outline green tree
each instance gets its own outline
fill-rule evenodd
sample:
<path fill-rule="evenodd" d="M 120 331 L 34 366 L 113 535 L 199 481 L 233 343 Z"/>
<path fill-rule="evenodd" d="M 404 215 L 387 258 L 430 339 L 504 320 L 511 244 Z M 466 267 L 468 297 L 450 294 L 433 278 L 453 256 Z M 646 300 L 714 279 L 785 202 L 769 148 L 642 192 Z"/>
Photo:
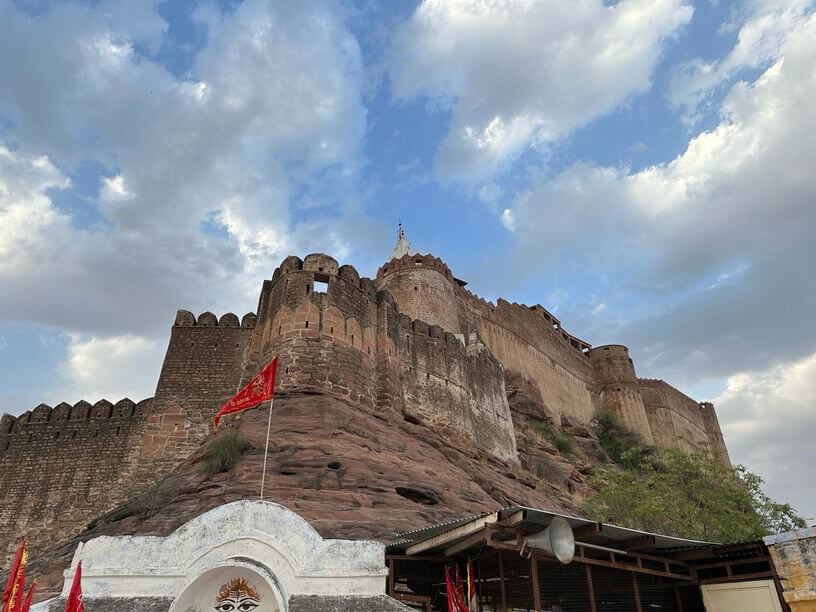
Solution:
<path fill-rule="evenodd" d="M 628 435 L 618 421 L 606 418 L 598 424 L 598 433 L 603 447 L 619 466 L 598 473 L 590 480 L 597 493 L 585 501 L 581 511 L 596 520 L 648 531 L 707 541 L 736 542 L 757 539 L 767 534 L 805 527 L 806 523 L 789 505 L 774 502 L 762 490 L 762 479 L 742 466 L 729 467 L 711 454 L 688 454 L 676 449 L 660 450 L 642 445 L 638 438 Z"/>

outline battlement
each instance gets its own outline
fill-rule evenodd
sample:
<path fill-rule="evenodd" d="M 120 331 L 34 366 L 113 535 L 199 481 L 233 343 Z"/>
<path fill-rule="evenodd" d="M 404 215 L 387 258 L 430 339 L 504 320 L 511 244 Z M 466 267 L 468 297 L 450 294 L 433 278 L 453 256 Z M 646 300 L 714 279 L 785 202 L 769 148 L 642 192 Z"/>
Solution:
<path fill-rule="evenodd" d="M 478 309 L 482 317 L 500 323 L 505 320 L 511 320 L 515 317 L 523 315 L 522 310 L 539 316 L 544 327 L 563 343 L 585 356 L 593 346 L 589 343 L 569 333 L 563 329 L 560 321 L 540 304 L 530 305 L 520 304 L 516 302 L 511 303 L 499 298 L 495 304 L 477 295 L 461 285 L 458 289 L 459 295 L 470 305 Z"/>
<path fill-rule="evenodd" d="M 239 322 L 238 316 L 233 313 L 225 313 L 219 319 L 213 313 L 206 311 L 197 317 L 192 312 L 185 310 L 178 310 L 175 318 L 174 327 L 206 327 L 243 328 L 254 328 L 257 318 L 254 312 L 246 313 Z"/>
<path fill-rule="evenodd" d="M 454 283 L 458 284 L 447 265 L 441 259 L 430 254 L 425 255 L 419 254 L 407 254 L 398 259 L 393 259 L 379 268 L 376 275 L 376 280 L 379 281 L 388 275 L 418 268 L 426 268 L 434 270 L 438 272 Z"/>
<path fill-rule="evenodd" d="M 12 434 L 20 432 L 28 425 L 34 425 L 42 423 L 51 423 L 115 419 L 142 418 L 150 405 L 152 398 L 145 399 L 137 403 L 125 397 L 114 404 L 104 399 L 92 404 L 84 400 L 80 400 L 73 405 L 63 402 L 53 407 L 42 403 L 31 410 L 27 411 L 16 417 L 5 413 L 0 420 L 0 434 Z"/>

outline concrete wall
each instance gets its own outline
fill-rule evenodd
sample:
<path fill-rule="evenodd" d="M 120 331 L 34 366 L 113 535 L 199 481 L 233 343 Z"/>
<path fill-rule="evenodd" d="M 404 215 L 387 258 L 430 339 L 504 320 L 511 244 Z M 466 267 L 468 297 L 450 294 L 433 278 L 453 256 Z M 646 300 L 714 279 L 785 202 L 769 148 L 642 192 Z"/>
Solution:
<path fill-rule="evenodd" d="M 247 578 L 264 599 L 262 609 L 275 611 L 358 610 L 402 610 L 407 609 L 385 597 L 386 570 L 383 544 L 369 541 L 325 540 L 302 518 L 282 506 L 270 502 L 240 501 L 221 506 L 197 517 L 166 537 L 104 536 L 93 539 L 78 548 L 70 568 L 66 571 L 62 596 L 49 604 L 49 610 L 62 610 L 80 557 L 83 567 L 83 598 L 86 609 L 104 611 L 136 609 L 183 611 L 190 609 L 208 609 L 219 585 L 233 577 Z"/>

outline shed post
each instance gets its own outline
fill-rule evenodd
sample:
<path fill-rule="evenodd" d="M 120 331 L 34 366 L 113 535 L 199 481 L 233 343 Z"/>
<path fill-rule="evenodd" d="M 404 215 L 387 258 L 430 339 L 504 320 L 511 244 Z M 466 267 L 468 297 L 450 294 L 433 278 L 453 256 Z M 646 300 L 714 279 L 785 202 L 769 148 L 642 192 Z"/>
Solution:
<path fill-rule="evenodd" d="M 539 612 L 542 610 L 541 599 L 541 595 L 538 572 L 537 554 L 533 553 L 530 558 L 531 564 L 531 578 L 533 594 L 534 611 Z"/>
<path fill-rule="evenodd" d="M 503 568 L 502 551 L 498 549 L 498 557 L 500 580 L 501 602 L 501 612 L 507 612 L 507 607 L 506 592 L 504 574 Z"/>

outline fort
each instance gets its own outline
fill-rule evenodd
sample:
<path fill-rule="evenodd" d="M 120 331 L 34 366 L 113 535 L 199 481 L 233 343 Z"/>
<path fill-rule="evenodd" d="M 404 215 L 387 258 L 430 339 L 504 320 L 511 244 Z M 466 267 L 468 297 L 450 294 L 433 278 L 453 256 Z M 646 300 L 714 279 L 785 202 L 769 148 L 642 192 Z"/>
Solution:
<path fill-rule="evenodd" d="M 55 542 L 76 534 L 95 518 L 171 473 L 212 434 L 212 418 L 218 408 L 275 355 L 279 356 L 278 392 L 330 396 L 390 420 L 422 423 L 457 447 L 472 446 L 511 467 L 519 462 L 517 427 L 521 415 L 513 414 L 508 399 L 507 377 L 519 377 L 540 401 L 534 418 L 553 424 L 588 424 L 599 410 L 612 412 L 650 443 L 692 451 L 710 451 L 729 461 L 713 404 L 696 402 L 664 381 L 640 379 L 625 345 L 593 346 L 564 330 L 559 320 L 539 304 L 530 306 L 499 300 L 494 304 L 477 297 L 437 256 L 412 254 L 402 231 L 392 257 L 371 280 L 323 253 L 287 257 L 262 286 L 256 312 L 243 315 L 177 312 L 154 397 L 137 403 L 130 401 L 40 405 L 16 418 L 5 414 L 0 422 L 0 487 L 4 502 L 0 511 L 0 542 L 7 559 L 19 534 L 29 534 L 34 542 Z"/>

